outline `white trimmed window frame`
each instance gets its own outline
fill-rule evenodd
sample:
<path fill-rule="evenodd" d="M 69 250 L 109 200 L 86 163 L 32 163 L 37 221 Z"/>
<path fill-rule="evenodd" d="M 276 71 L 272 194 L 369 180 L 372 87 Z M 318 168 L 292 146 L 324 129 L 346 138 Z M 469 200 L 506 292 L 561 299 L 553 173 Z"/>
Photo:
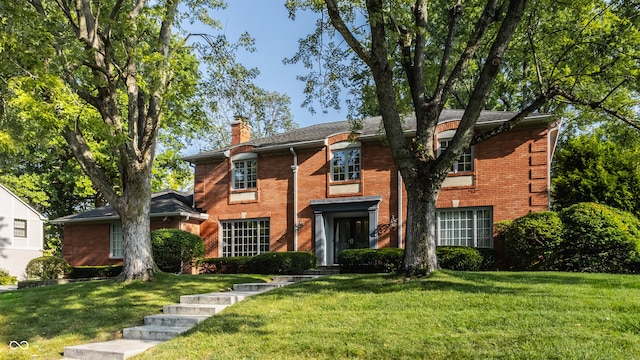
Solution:
<path fill-rule="evenodd" d="M 13 222 L 13 236 L 17 238 L 27 238 L 28 232 L 28 221 L 25 219 L 14 219 Z"/>
<path fill-rule="evenodd" d="M 450 173 L 467 172 L 473 171 L 474 167 L 474 147 L 470 145 L 456 161 L 452 166 Z M 454 130 L 449 130 L 438 134 L 438 142 L 437 155 L 440 156 L 443 151 L 448 147 L 454 136 L 456 131 Z"/>
<path fill-rule="evenodd" d="M 360 142 L 353 142 L 343 141 L 331 145 L 331 162 L 330 166 L 331 176 L 331 182 L 336 183 L 350 181 L 357 181 L 361 180 L 361 165 L 362 155 Z"/>
<path fill-rule="evenodd" d="M 257 189 L 257 174 L 258 168 L 257 155 L 253 153 L 243 153 L 232 156 L 232 190 L 238 190 Z"/>
<path fill-rule="evenodd" d="M 436 213 L 437 221 L 437 246 L 461 246 L 479 248 L 494 248 L 493 235 L 493 212 L 491 207 L 478 207 L 476 208 L 456 208 L 438 209 Z"/>
<path fill-rule="evenodd" d="M 253 219 L 229 220 L 221 221 L 221 232 L 222 236 L 221 257 L 249 256 L 253 256 L 270 251 L 270 218 Z"/>
<path fill-rule="evenodd" d="M 111 223 L 110 226 L 110 253 L 109 257 L 113 259 L 122 259 L 124 254 L 124 248 L 122 227 L 122 223 Z"/>

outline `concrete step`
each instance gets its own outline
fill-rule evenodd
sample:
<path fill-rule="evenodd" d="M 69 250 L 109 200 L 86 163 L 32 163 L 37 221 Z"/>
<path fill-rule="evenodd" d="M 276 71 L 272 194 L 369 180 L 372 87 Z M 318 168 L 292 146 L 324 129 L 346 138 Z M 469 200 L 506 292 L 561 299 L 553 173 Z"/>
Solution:
<path fill-rule="evenodd" d="M 220 292 L 203 294 L 189 295 L 185 295 L 180 297 L 180 304 L 199 304 L 222 305 L 231 305 L 243 300 L 247 297 L 256 293 L 254 292 L 247 292 L 232 291 L 228 292 Z"/>
<path fill-rule="evenodd" d="M 273 282 L 287 282 L 292 283 L 309 280 L 315 279 L 320 277 L 320 275 L 277 275 L 279 276 L 274 276 L 272 279 Z"/>
<path fill-rule="evenodd" d="M 340 267 L 338 266 L 323 266 L 316 269 L 307 270 L 303 271 L 304 276 L 305 275 L 329 275 L 340 274 Z"/>
<path fill-rule="evenodd" d="M 149 325 L 171 327 L 192 327 L 203 321 L 209 317 L 208 315 L 182 315 L 164 314 L 159 315 L 155 315 L 145 316 L 144 321 L 144 325 Z"/>
<path fill-rule="evenodd" d="M 229 305 L 222 305 L 200 304 L 175 304 L 169 305 L 163 307 L 163 314 L 186 315 L 214 315 L 220 312 L 225 309 Z"/>
<path fill-rule="evenodd" d="M 282 287 L 291 284 L 291 282 L 273 282 L 269 283 L 255 283 L 233 284 L 233 290 L 236 291 L 262 292 Z"/>
<path fill-rule="evenodd" d="M 165 341 L 169 340 L 190 329 L 192 327 L 174 327 L 151 325 L 144 325 L 135 327 L 123 329 L 123 338 L 133 340 L 142 340 Z"/>
<path fill-rule="evenodd" d="M 128 358 L 143 352 L 152 347 L 161 343 L 160 341 L 119 339 L 111 341 L 64 347 L 64 353 L 65 359 L 90 360 L 120 360 Z"/>

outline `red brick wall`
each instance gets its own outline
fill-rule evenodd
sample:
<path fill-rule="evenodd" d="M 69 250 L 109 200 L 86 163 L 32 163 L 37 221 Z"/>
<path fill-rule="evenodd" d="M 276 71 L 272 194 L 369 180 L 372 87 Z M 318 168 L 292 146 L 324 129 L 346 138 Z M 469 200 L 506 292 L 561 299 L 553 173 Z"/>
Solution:
<path fill-rule="evenodd" d="M 80 225 L 76 224 L 64 226 L 63 256 L 71 266 L 96 266 L 118 264 L 122 263 L 122 259 L 109 259 L 110 243 L 110 224 L 102 224 L 94 224 Z"/>
<path fill-rule="evenodd" d="M 109 258 L 110 248 L 110 223 L 101 223 L 99 224 L 68 224 L 64 226 L 63 241 L 63 256 L 71 266 L 97 266 L 118 264 L 122 264 L 122 259 L 113 259 Z M 179 219 L 152 219 L 150 225 L 150 231 L 159 229 L 170 228 L 175 228 L 179 229 L 181 225 Z M 198 235 L 200 235 L 200 224 L 182 223 L 182 229 Z"/>
<path fill-rule="evenodd" d="M 452 207 L 455 199 L 459 207 L 493 206 L 495 222 L 506 219 L 513 219 L 529 212 L 547 209 L 548 173 L 547 132 L 545 128 L 513 130 L 474 146 L 474 186 L 441 189 L 438 206 L 442 208 Z M 277 154 L 258 154 L 258 201 L 242 203 L 230 203 L 230 160 L 214 163 L 197 164 L 195 168 L 195 206 L 209 213 L 209 220 L 201 225 L 201 235 L 207 245 L 207 257 L 219 257 L 219 222 L 223 220 L 268 217 L 271 221 L 271 251 L 293 251 L 293 177 L 291 167 L 294 158 L 287 150 Z M 379 140 L 362 141 L 361 178 L 362 189 L 360 194 L 347 194 L 342 196 L 382 196 L 378 213 L 379 247 L 396 247 L 398 243 L 397 231 L 389 227 L 391 216 L 398 217 L 397 171 L 388 148 Z M 310 204 L 311 200 L 328 198 L 329 164 L 328 147 L 320 149 L 308 150 L 296 149 L 298 157 L 298 201 L 299 219 L 303 225 L 298 234 L 298 251 L 313 251 L 314 214 Z M 330 137 L 329 144 L 346 139 L 346 133 Z M 406 192 L 403 190 L 403 221 L 406 220 Z M 452 128 L 452 122 L 444 124 L 437 130 L 442 131 Z"/>

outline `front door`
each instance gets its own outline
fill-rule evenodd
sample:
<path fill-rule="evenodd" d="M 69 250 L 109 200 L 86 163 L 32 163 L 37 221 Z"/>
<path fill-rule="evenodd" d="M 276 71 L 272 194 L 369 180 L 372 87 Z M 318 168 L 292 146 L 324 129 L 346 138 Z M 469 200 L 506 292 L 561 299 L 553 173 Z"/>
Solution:
<path fill-rule="evenodd" d="M 338 255 L 342 250 L 360 248 L 369 248 L 369 221 L 367 217 L 356 217 L 354 218 L 341 218 L 335 219 L 334 225 L 335 233 L 334 242 L 335 240 L 334 253 L 334 259 L 337 264 Z"/>

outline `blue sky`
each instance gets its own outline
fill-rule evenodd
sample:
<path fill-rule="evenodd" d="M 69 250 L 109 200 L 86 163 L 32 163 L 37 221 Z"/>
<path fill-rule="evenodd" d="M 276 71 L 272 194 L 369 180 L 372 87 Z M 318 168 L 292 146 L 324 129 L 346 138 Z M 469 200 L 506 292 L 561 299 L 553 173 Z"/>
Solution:
<path fill-rule="evenodd" d="M 256 85 L 270 91 L 275 91 L 289 95 L 291 99 L 291 110 L 295 121 L 302 127 L 324 122 L 338 121 L 346 119 L 347 113 L 345 108 L 339 112 L 332 109 L 325 109 L 326 113 L 320 110 L 316 103 L 316 113 L 312 114 L 305 108 L 299 106 L 304 100 L 303 90 L 305 85 L 295 77 L 306 74 L 307 70 L 301 64 L 289 65 L 283 64 L 282 60 L 293 56 L 298 49 L 298 40 L 313 31 L 317 15 L 312 13 L 298 13 L 295 21 L 289 19 L 287 10 L 284 6 L 284 0 L 227 0 L 227 9 L 215 11 L 212 15 L 222 23 L 224 33 L 230 41 L 234 41 L 244 32 L 248 32 L 255 40 L 256 51 L 252 53 L 242 52 L 237 54 L 237 60 L 247 67 L 256 67 L 260 70 L 260 74 L 256 80 Z"/>

